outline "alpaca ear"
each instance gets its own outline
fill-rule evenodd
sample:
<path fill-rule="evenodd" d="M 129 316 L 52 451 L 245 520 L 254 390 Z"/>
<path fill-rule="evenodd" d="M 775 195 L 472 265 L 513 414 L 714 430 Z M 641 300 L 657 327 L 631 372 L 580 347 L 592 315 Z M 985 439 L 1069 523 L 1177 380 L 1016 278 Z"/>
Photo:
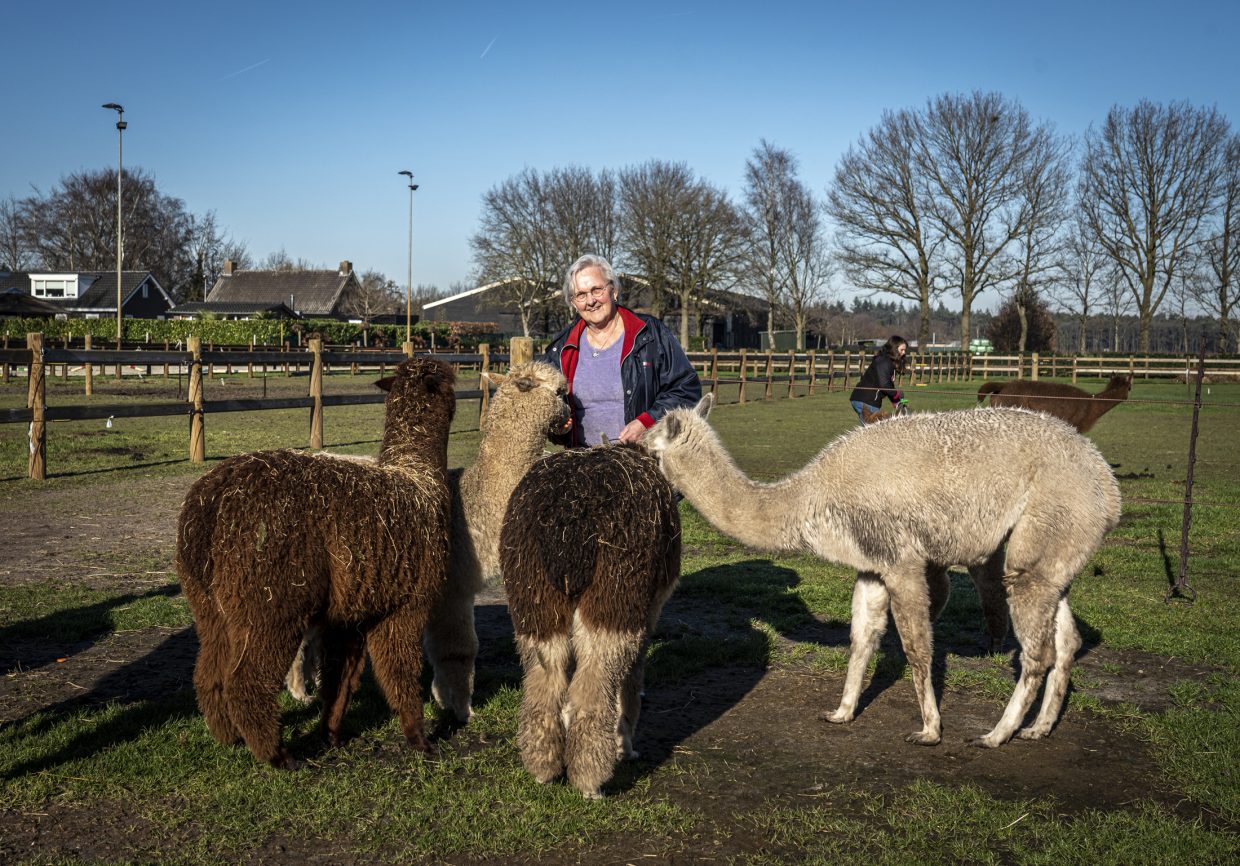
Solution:
<path fill-rule="evenodd" d="M 663 425 L 667 439 L 670 440 L 675 439 L 680 433 L 682 424 L 679 416 L 675 413 L 668 413 L 659 423 Z"/>
<path fill-rule="evenodd" d="M 506 382 L 508 377 L 505 375 L 497 372 L 487 371 L 483 371 L 481 375 L 482 378 L 490 382 L 493 386 L 498 387 Z"/>
<path fill-rule="evenodd" d="M 395 380 L 395 376 L 387 376 L 375 382 L 376 387 L 386 392 L 390 392 L 393 384 Z"/>
<path fill-rule="evenodd" d="M 701 418 L 707 418 L 715 403 L 715 399 L 713 393 L 708 393 L 699 401 L 694 410 Z"/>

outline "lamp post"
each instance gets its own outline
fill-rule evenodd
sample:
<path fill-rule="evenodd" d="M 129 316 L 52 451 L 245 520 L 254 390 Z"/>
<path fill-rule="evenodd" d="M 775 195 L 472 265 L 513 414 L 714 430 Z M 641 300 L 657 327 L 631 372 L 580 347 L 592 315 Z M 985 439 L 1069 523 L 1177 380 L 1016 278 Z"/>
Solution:
<path fill-rule="evenodd" d="M 406 352 L 411 349 L 411 315 L 412 283 L 412 224 L 413 192 L 418 189 L 418 185 L 413 183 L 413 175 L 411 171 L 403 170 L 397 174 L 407 177 L 409 193 L 409 232 L 408 255 L 407 290 L 406 321 Z"/>
<path fill-rule="evenodd" d="M 118 151 L 117 196 L 117 255 L 116 259 L 117 281 L 116 341 L 118 350 L 121 349 L 123 332 L 122 321 L 122 270 L 123 248 L 122 199 L 122 136 L 127 124 L 123 119 L 124 108 L 116 103 L 106 103 L 101 108 L 117 111 Z"/>

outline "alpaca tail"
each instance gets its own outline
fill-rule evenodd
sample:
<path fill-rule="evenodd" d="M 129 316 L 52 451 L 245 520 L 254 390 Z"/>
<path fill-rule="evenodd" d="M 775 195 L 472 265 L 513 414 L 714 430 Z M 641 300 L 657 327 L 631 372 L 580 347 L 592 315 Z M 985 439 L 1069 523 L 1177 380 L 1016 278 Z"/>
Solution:
<path fill-rule="evenodd" d="M 983 403 L 987 396 L 1001 391 L 1003 386 L 1002 382 L 985 382 L 979 389 L 977 395 L 978 404 Z"/>

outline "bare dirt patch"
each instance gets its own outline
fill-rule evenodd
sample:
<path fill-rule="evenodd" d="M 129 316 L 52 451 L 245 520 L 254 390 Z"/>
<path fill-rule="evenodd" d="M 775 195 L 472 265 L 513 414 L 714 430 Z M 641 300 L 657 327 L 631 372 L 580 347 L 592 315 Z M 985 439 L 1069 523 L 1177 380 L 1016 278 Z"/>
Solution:
<path fill-rule="evenodd" d="M 642 863 L 703 862 L 751 853 L 759 842 L 731 832 L 736 816 L 774 805 L 800 807 L 827 787 L 843 785 L 877 793 L 896 792 L 919 778 L 945 785 L 971 784 L 1003 799 L 1051 797 L 1068 813 L 1089 809 L 1118 809 L 1148 798 L 1189 815 L 1198 812 L 1165 783 L 1145 744 L 1089 712 L 1069 712 L 1047 741 L 1016 741 L 998 750 L 976 749 L 966 742 L 994 725 L 1003 703 L 954 688 L 942 693 L 943 744 L 930 748 L 907 744 L 903 736 L 921 726 L 910 680 L 878 678 L 865 690 L 859 716 L 850 726 L 831 726 L 817 717 L 838 702 L 843 677 L 793 666 L 712 668 L 672 684 L 654 684 L 648 689 L 637 744 L 643 758 L 620 771 L 609 792 L 620 797 L 641 777 L 651 778 L 651 795 L 683 804 L 720 830 L 712 839 L 689 839 L 643 857 Z M 7 531 L 0 557 L 0 583 L 8 586 L 58 577 L 127 596 L 179 592 L 169 579 L 177 510 L 191 477 L 108 483 L 34 492 L 31 502 L 0 503 Z M 193 629 L 155 628 L 103 635 L 68 647 L 0 628 L 0 725 L 46 711 L 58 716 L 85 705 L 112 701 L 129 704 L 189 691 L 197 645 Z M 0 861 L 25 857 L 111 860 L 142 849 L 160 833 L 135 816 L 125 802 L 50 805 L 35 815 L 0 809 Z M 1172 683 L 1207 673 L 1173 660 L 1095 646 L 1082 654 L 1075 676 L 1103 703 L 1129 703 L 1153 712 L 1167 707 Z M 501 590 L 489 589 L 478 601 L 477 620 L 483 648 L 479 668 L 508 667 L 500 681 L 517 682 L 511 658 L 499 659 L 495 647 L 510 646 L 511 628 Z M 250 861 L 279 864 L 370 862 L 339 848 L 320 849 L 292 836 L 258 841 Z M 720 608 L 707 599 L 674 597 L 664 614 L 664 626 L 709 632 L 723 628 Z M 612 839 L 589 854 L 541 855 L 539 862 L 624 862 L 643 849 L 644 839 Z M 814 640 L 844 646 L 848 633 L 837 624 L 822 624 Z M 481 748 L 467 728 L 453 735 L 458 748 Z M 976 656 L 976 649 L 947 646 L 942 649 Z M 657 772 L 672 764 L 678 772 Z"/>

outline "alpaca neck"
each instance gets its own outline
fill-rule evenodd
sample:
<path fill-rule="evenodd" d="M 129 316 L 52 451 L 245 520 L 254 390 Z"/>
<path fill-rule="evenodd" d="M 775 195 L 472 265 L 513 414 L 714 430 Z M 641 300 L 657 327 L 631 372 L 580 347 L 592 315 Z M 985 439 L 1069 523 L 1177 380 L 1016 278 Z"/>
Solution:
<path fill-rule="evenodd" d="M 699 438 L 705 447 L 681 451 L 674 460 L 664 462 L 674 467 L 668 474 L 669 480 L 716 529 L 748 546 L 766 550 L 789 551 L 803 549 L 797 521 L 791 512 L 802 499 L 800 473 L 770 484 L 752 481 L 738 468 L 712 432 Z"/>
<path fill-rule="evenodd" d="M 389 414 L 385 421 L 384 433 L 378 461 L 381 465 L 400 466 L 417 464 L 421 466 L 432 465 L 446 470 L 446 443 L 432 442 L 428 437 L 428 430 L 414 422 L 415 413 L 411 416 Z"/>
<path fill-rule="evenodd" d="M 494 498 L 505 502 L 534 461 L 543 453 L 546 440 L 544 431 L 530 429 L 494 431 L 488 429 L 480 442 L 477 461 L 464 472 L 469 483 L 482 482 Z"/>

